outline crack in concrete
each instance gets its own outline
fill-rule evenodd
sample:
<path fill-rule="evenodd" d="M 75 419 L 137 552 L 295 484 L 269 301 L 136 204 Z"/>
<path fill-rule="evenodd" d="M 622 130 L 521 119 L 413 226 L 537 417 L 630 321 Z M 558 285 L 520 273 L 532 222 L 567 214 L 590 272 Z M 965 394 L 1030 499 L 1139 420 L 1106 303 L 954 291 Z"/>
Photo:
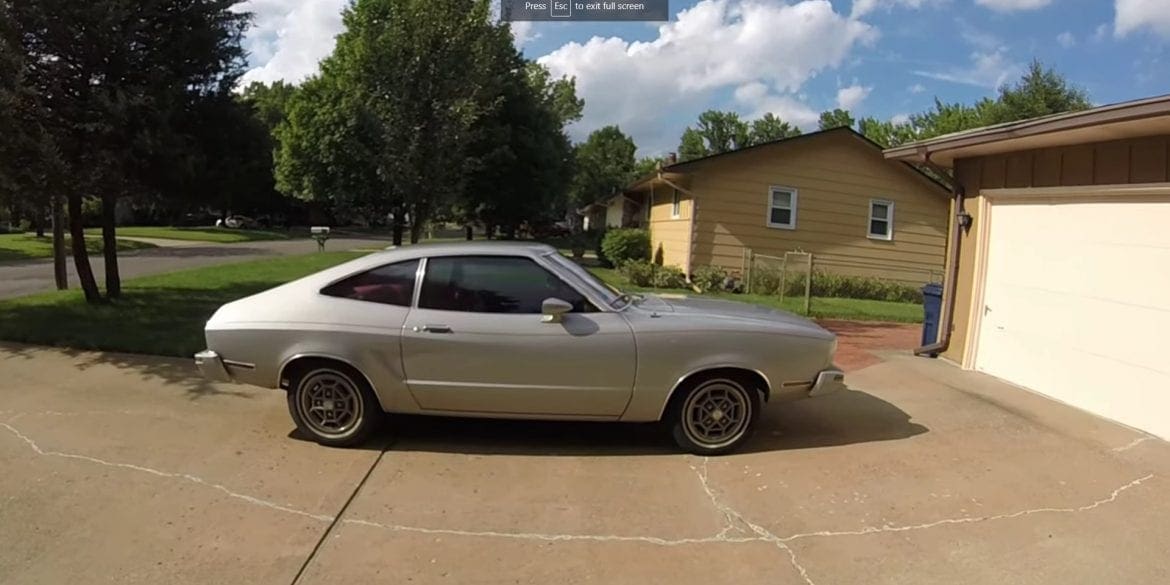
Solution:
<path fill-rule="evenodd" d="M 704 457 L 700 467 L 691 466 L 713 507 L 723 516 L 724 526 L 717 534 L 707 537 L 674 539 L 654 536 L 485 531 L 435 528 L 381 523 L 357 518 L 341 519 L 342 523 L 410 533 L 472 537 L 548 541 L 635 542 L 666 546 L 725 543 L 730 544 L 769 542 L 786 553 L 790 563 L 807 585 L 816 585 L 789 543 L 807 538 L 853 536 L 924 530 L 940 526 L 978 523 L 1017 518 L 1046 513 L 1081 513 L 1115 502 L 1125 492 L 1155 477 L 1149 474 L 1131 481 L 1113 490 L 1109 496 L 1078 507 L 1041 507 L 994 515 L 947 518 L 923 524 L 870 526 L 855 530 L 811 532 L 780 536 L 749 520 L 729 505 L 721 501 L 710 483 L 708 468 L 709 459 Z M 234 491 L 226 486 L 186 473 L 171 472 L 135 464 L 109 461 L 85 455 L 45 449 L 10 424 L 21 417 L 21 412 L 0 425 L 24 443 L 36 454 L 86 462 L 104 466 L 140 472 L 162 478 L 185 481 L 214 489 L 232 498 L 269 509 L 330 523 L 336 520 L 335 516 L 314 513 Z"/>
<path fill-rule="evenodd" d="M 1146 436 L 1144 437 L 1140 437 L 1125 445 L 1121 446 L 1111 449 L 1111 451 L 1116 452 L 1122 452 L 1127 451 L 1139 445 L 1140 444 L 1155 439 L 1151 436 Z"/>
<path fill-rule="evenodd" d="M 90 456 L 43 449 L 36 442 L 13 427 L 8 423 L 0 423 L 0 427 L 4 428 L 23 441 L 38 455 L 56 457 L 84 461 L 104 466 L 132 470 L 164 478 L 183 480 L 215 489 L 231 497 L 256 505 L 325 522 L 333 522 L 333 517 L 319 514 L 315 514 L 231 490 L 223 485 L 211 482 L 190 474 L 170 472 L 134 464 L 108 461 Z"/>
<path fill-rule="evenodd" d="M 795 551 L 776 535 L 764 528 L 748 520 L 740 513 L 730 506 L 720 501 L 709 482 L 708 467 L 709 458 L 704 456 L 700 470 L 690 466 L 696 472 L 703 488 L 713 506 L 724 515 L 727 525 L 721 535 L 729 528 L 734 527 L 736 522 L 748 527 L 758 537 L 753 540 L 769 542 L 788 554 L 790 564 L 800 575 L 807 585 L 815 585 L 807 570 L 799 560 Z"/>

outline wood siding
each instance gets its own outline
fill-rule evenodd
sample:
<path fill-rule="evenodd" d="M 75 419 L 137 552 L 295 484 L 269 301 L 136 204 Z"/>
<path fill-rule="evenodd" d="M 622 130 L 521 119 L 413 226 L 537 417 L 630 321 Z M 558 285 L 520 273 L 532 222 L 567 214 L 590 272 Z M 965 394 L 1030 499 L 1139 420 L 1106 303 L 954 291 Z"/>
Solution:
<path fill-rule="evenodd" d="M 691 189 L 698 199 L 692 266 L 717 265 L 735 272 L 742 270 L 745 246 L 755 254 L 783 256 L 786 251 L 802 250 L 814 254 L 814 268 L 838 274 L 878 277 L 916 284 L 941 280 L 945 258 L 948 198 L 945 190 L 897 163 L 884 160 L 880 152 L 847 133 L 837 133 L 712 160 L 690 170 Z M 793 188 L 798 192 L 795 230 L 767 227 L 770 186 Z M 893 239 L 889 241 L 867 238 L 870 199 L 894 201 Z"/>
<path fill-rule="evenodd" d="M 654 186 L 650 193 L 652 204 L 650 208 L 649 226 L 651 235 L 652 255 L 654 261 L 667 266 L 676 266 L 685 271 L 690 270 L 689 258 L 691 243 L 693 206 L 690 196 L 680 190 L 680 215 L 676 218 L 672 216 L 673 188 L 660 184 Z"/>
<path fill-rule="evenodd" d="M 954 289 L 955 303 L 951 342 L 945 356 L 956 362 L 962 362 L 973 314 L 972 302 L 981 283 L 975 283 L 976 241 L 984 199 L 980 194 L 983 189 L 1139 184 L 1170 182 L 1170 135 L 1024 151 L 1008 154 L 955 160 L 955 178 L 966 190 L 965 210 L 973 216 L 973 228 L 961 234 L 958 275 Z"/>

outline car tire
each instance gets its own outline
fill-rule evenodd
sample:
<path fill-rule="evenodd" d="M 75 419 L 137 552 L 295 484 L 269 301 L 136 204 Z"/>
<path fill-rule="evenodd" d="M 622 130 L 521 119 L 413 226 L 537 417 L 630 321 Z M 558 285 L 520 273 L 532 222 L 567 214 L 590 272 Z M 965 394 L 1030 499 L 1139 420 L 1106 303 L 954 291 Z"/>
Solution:
<path fill-rule="evenodd" d="M 719 373 L 699 376 L 687 381 L 674 395 L 664 420 L 669 426 L 672 437 L 678 446 L 687 452 L 702 456 L 722 455 L 736 450 L 749 439 L 756 426 L 761 404 L 759 390 L 742 376 Z"/>
<path fill-rule="evenodd" d="M 321 361 L 303 364 L 290 376 L 287 397 L 290 414 L 300 433 L 323 445 L 333 447 L 349 447 L 363 444 L 378 430 L 384 420 L 385 415 L 375 394 L 365 378 L 353 368 L 339 364 Z"/>

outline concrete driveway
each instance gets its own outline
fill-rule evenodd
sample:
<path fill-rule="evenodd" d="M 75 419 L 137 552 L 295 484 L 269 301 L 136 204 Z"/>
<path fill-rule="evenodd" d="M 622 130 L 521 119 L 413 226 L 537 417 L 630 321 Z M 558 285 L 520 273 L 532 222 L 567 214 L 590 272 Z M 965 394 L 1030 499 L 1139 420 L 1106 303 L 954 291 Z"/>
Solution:
<path fill-rule="evenodd" d="M 119 270 L 123 279 L 206 266 L 239 262 L 274 256 L 305 254 L 317 251 L 317 243 L 308 239 L 222 244 L 199 242 L 169 242 L 163 247 L 119 253 Z M 51 260 L 27 261 L 0 263 L 0 299 L 56 290 Z M 343 251 L 355 249 L 377 249 L 389 245 L 388 241 L 376 239 L 336 238 L 327 242 L 327 251 Z M 104 261 L 100 255 L 91 255 L 90 262 L 100 285 L 104 280 Z M 72 258 L 67 261 L 70 287 L 78 288 L 78 281 Z M 162 240 L 149 240 L 154 243 L 162 243 Z"/>
<path fill-rule="evenodd" d="M 850 391 L 769 410 L 745 453 L 710 460 L 676 453 L 651 426 L 405 419 L 366 450 L 333 450 L 300 440 L 293 433 L 281 392 L 203 383 L 187 361 L 0 345 L 0 584 L 219 583 L 230 584 L 427 583 L 926 584 L 1170 583 L 1170 448 L 1168 444 L 946 363 L 880 351 L 878 363 L 851 372 Z"/>

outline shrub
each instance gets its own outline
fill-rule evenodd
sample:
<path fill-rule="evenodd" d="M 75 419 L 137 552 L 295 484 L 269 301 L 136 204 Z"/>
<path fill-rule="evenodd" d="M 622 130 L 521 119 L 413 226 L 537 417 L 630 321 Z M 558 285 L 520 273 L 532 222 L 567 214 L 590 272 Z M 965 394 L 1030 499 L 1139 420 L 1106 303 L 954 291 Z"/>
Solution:
<path fill-rule="evenodd" d="M 685 274 L 679 268 L 672 266 L 660 266 L 644 260 L 630 260 L 621 265 L 619 271 L 631 285 L 639 287 L 670 288 L 686 288 Z"/>
<path fill-rule="evenodd" d="M 619 271 L 632 285 L 640 287 L 646 287 L 653 286 L 654 274 L 659 267 L 647 261 L 642 260 L 628 261 L 620 267 Z"/>
<path fill-rule="evenodd" d="M 692 283 L 698 287 L 701 292 L 719 291 L 724 289 L 724 283 L 727 278 L 727 273 L 722 268 L 715 266 L 700 266 L 693 271 L 692 278 Z"/>
<path fill-rule="evenodd" d="M 923 303 L 922 293 L 919 287 L 894 281 L 871 277 L 848 276 L 815 271 L 812 277 L 811 296 L 880 300 L 885 301 Z M 806 276 L 802 273 L 790 274 L 785 284 L 785 296 L 804 296 Z"/>
<path fill-rule="evenodd" d="M 652 264 L 655 268 L 653 275 L 652 281 L 654 288 L 682 288 L 686 287 L 686 281 L 685 276 L 679 267 L 672 266 L 660 266 Z"/>
<path fill-rule="evenodd" d="M 632 228 L 622 228 L 607 231 L 601 241 L 599 259 L 604 258 L 604 261 L 620 268 L 626 262 L 638 260 L 645 261 L 650 259 L 650 237 L 647 230 Z"/>
<path fill-rule="evenodd" d="M 751 269 L 750 277 L 751 281 L 750 286 L 750 291 L 755 294 L 778 294 L 779 290 L 782 273 L 779 268 L 764 266 L 756 266 Z"/>

